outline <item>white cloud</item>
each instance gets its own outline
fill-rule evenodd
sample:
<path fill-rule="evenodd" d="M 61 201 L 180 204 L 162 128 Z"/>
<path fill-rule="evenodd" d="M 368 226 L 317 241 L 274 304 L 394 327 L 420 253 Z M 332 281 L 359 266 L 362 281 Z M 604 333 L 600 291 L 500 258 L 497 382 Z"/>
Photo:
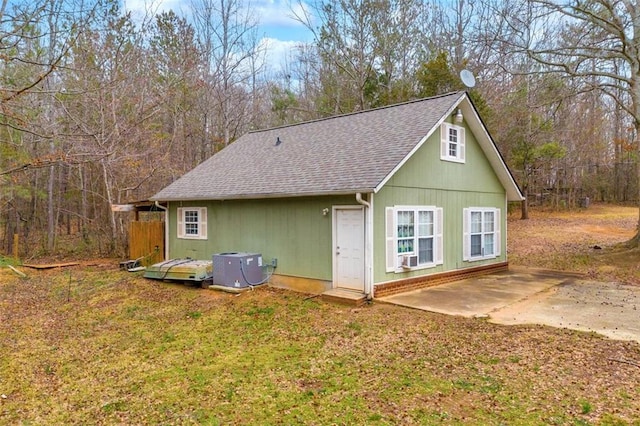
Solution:
<path fill-rule="evenodd" d="M 259 20 L 259 30 L 264 36 L 260 41 L 260 46 L 265 53 L 265 65 L 268 73 L 275 73 L 284 70 L 294 57 L 296 48 L 303 42 L 309 42 L 312 38 L 304 25 L 294 18 L 294 14 L 301 17 L 309 10 L 307 4 L 298 0 L 251 0 L 243 2 L 251 5 L 255 10 L 256 16 Z M 122 0 L 125 10 L 132 12 L 136 18 L 149 18 L 155 14 L 171 10 L 182 16 L 188 16 L 192 1 L 188 0 Z"/>
<path fill-rule="evenodd" d="M 302 0 L 239 0 L 245 6 L 250 6 L 259 22 L 259 27 L 265 29 L 267 36 L 274 37 L 273 31 L 277 32 L 276 37 L 286 30 L 304 30 L 304 26 L 299 19 L 308 19 L 310 7 Z M 193 0 L 122 0 L 124 9 L 131 12 L 137 17 L 150 17 L 156 14 L 172 10 L 182 16 L 189 16 Z M 212 0 L 216 2 L 220 0 Z"/>
<path fill-rule="evenodd" d="M 189 1 L 181 0 L 123 0 L 124 9 L 131 12 L 135 15 L 142 16 L 156 14 L 172 10 L 178 13 L 186 11 L 189 7 Z"/>
<path fill-rule="evenodd" d="M 265 64 L 267 68 L 267 72 L 279 72 L 285 69 L 292 60 L 296 50 L 300 45 L 300 41 L 285 41 L 274 38 L 266 37 L 260 41 L 260 46 L 265 52 Z"/>
<path fill-rule="evenodd" d="M 260 0 L 253 4 L 256 9 L 261 25 L 270 26 L 298 27 L 303 25 L 295 17 L 304 17 L 306 13 L 309 9 L 306 3 L 293 0 L 296 3 L 290 3 L 289 1 L 273 0 Z"/>

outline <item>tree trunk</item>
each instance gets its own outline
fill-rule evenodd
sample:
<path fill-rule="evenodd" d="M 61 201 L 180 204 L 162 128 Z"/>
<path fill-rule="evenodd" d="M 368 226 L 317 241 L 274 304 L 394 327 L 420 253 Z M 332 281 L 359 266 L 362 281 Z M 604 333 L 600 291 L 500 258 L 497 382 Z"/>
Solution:
<path fill-rule="evenodd" d="M 54 250 L 55 246 L 54 244 L 56 235 L 55 223 L 54 194 L 55 166 L 51 165 L 49 168 L 48 193 L 47 202 L 48 211 L 47 216 L 47 250 L 50 254 Z M 51 152 L 54 148 L 52 143 Z"/>
<path fill-rule="evenodd" d="M 80 165 L 79 170 L 79 174 L 81 193 L 81 199 L 80 218 L 79 222 L 83 240 L 85 244 L 89 244 L 90 242 L 88 226 L 88 192 L 86 170 L 86 165 Z"/>
<path fill-rule="evenodd" d="M 630 240 L 625 243 L 629 248 L 640 247 L 640 157 L 636 162 L 636 177 L 638 181 L 636 197 L 637 197 L 636 201 L 638 208 L 638 222 L 636 226 L 636 233 Z M 635 137 L 636 151 L 640 156 L 640 134 L 638 133 L 640 130 L 640 121 L 635 120 Z"/>
<path fill-rule="evenodd" d="M 526 188 L 523 191 L 524 200 L 521 201 L 521 220 L 525 220 L 529 219 L 528 206 L 528 192 Z"/>
<path fill-rule="evenodd" d="M 638 215 L 638 223 L 636 227 L 636 233 L 631 241 L 631 245 L 635 247 L 640 247 L 640 157 L 636 158 L 636 167 L 637 189 L 637 195 Z M 640 121 L 636 120 L 635 122 L 636 146 L 637 153 L 640 155 L 640 134 L 637 132 L 640 132 Z"/>
<path fill-rule="evenodd" d="M 106 163 L 107 161 L 104 157 L 101 162 L 103 176 L 103 180 L 105 187 L 105 197 L 108 204 L 108 209 L 110 230 L 109 253 L 112 254 L 114 253 L 117 245 L 117 226 L 115 214 L 111 208 L 113 201 L 112 190 Z"/>

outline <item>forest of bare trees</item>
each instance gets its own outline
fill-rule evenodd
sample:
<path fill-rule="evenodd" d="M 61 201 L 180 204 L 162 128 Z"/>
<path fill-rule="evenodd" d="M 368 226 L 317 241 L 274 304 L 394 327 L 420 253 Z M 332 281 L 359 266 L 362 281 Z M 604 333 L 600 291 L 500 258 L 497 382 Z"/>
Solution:
<path fill-rule="evenodd" d="M 127 216 L 112 211 L 111 205 L 143 200 L 249 130 L 280 125 L 371 108 L 465 88 L 458 75 L 465 68 L 475 73 L 477 84 L 469 93 L 528 200 L 522 207 L 525 218 L 528 205 L 543 204 L 561 208 L 578 206 L 586 200 L 638 203 L 640 107 L 640 6 L 636 0 L 315 0 L 291 4 L 291 15 L 313 35 L 313 42 L 299 45 L 280 69 L 269 66 L 270 49 L 261 42 L 259 14 L 244 0 L 191 0 L 185 10 L 133 15 L 123 10 L 119 0 L 42 0 L 14 2 L 3 0 L 0 9 L 0 252 L 11 253 L 14 235 L 19 235 L 21 256 L 52 255 L 60 251 L 125 256 Z"/>

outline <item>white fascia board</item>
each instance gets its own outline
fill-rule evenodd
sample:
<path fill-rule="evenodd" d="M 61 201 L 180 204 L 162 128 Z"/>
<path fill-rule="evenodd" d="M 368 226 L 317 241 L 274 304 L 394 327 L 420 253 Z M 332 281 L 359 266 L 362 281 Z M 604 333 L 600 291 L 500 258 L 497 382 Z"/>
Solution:
<path fill-rule="evenodd" d="M 152 201 L 166 202 L 173 201 L 220 201 L 243 200 L 269 199 L 280 198 L 295 198 L 306 197 L 329 196 L 334 196 L 353 195 L 359 192 L 360 193 L 365 194 L 373 192 L 375 188 L 355 188 L 353 189 L 334 191 L 318 192 L 296 193 L 287 193 L 247 194 L 223 196 L 207 196 L 175 198 L 157 198 L 153 197 L 149 199 Z"/>

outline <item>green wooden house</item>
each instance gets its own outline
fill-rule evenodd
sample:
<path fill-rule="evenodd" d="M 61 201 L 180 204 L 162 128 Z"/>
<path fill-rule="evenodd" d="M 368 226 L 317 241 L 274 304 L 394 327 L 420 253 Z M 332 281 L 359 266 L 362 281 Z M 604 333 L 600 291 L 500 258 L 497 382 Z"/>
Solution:
<path fill-rule="evenodd" d="M 248 133 L 153 196 L 152 200 L 167 203 L 167 258 L 211 259 L 213 253 L 234 252 L 261 253 L 266 263 L 277 258 L 277 267 L 269 285 L 319 293 L 334 289 L 345 289 L 369 297 L 377 297 L 442 282 L 506 268 L 507 202 L 523 200 L 522 194 L 466 92 L 449 94 L 356 113 Z"/>

